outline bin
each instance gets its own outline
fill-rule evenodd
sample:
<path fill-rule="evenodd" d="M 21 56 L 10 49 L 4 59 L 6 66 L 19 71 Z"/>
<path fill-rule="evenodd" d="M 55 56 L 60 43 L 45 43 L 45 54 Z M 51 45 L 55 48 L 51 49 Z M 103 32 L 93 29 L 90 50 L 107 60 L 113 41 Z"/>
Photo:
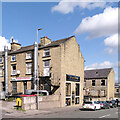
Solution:
<path fill-rule="evenodd" d="M 22 101 L 21 97 L 17 97 L 16 100 L 16 105 L 19 107 L 23 106 L 22 105 Z"/>

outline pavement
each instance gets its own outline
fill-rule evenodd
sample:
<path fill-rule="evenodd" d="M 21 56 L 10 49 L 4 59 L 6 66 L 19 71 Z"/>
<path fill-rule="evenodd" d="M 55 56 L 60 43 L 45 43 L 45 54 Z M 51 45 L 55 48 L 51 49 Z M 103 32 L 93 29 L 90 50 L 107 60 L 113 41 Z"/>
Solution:
<path fill-rule="evenodd" d="M 48 109 L 32 110 L 23 111 L 14 109 L 14 107 L 16 104 L 16 102 L 10 102 L 2 101 L 2 118 L 118 118 L 118 112 L 119 114 L 118 108 L 105 109 L 94 111 L 89 110 L 85 111 L 79 109 L 81 108 L 78 106 L 72 107 L 56 108 L 52 109 Z"/>

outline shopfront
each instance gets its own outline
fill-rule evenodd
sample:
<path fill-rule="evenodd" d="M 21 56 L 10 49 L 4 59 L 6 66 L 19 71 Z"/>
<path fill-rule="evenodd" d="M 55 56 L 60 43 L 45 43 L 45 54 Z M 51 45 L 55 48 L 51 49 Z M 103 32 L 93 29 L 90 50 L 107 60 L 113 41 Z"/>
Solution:
<path fill-rule="evenodd" d="M 66 78 L 66 106 L 70 106 L 79 104 L 80 102 L 80 77 L 79 76 L 69 75 L 67 73 Z"/>
<path fill-rule="evenodd" d="M 12 84 L 12 92 L 13 94 L 17 93 L 21 93 L 26 94 L 26 90 L 29 89 L 31 89 L 33 79 L 31 78 L 33 77 L 18 77 L 16 78 L 12 78 L 11 82 Z"/>

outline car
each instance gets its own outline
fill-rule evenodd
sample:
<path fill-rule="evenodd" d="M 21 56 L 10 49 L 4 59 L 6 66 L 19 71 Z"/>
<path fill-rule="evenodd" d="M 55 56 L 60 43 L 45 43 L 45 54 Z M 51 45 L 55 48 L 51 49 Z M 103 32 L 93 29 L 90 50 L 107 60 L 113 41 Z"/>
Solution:
<path fill-rule="evenodd" d="M 110 106 L 111 108 L 116 107 L 117 107 L 116 101 L 114 100 L 110 100 L 112 101 L 106 101 Z"/>
<path fill-rule="evenodd" d="M 110 107 L 109 103 L 108 103 L 105 101 L 98 101 L 98 103 L 99 103 L 101 108 L 103 109 L 107 109 L 105 108 L 109 109 Z"/>
<path fill-rule="evenodd" d="M 86 101 L 88 102 L 84 102 L 82 108 L 83 109 L 88 109 L 97 110 L 101 109 L 100 104 L 96 101 Z"/>

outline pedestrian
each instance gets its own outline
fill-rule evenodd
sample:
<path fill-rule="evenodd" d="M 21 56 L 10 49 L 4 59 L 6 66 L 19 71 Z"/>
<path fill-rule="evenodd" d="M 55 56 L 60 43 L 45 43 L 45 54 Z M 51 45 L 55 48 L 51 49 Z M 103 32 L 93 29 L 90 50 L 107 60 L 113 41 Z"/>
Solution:
<path fill-rule="evenodd" d="M 116 98 L 117 108 L 118 106 L 119 100 L 117 99 Z"/>

